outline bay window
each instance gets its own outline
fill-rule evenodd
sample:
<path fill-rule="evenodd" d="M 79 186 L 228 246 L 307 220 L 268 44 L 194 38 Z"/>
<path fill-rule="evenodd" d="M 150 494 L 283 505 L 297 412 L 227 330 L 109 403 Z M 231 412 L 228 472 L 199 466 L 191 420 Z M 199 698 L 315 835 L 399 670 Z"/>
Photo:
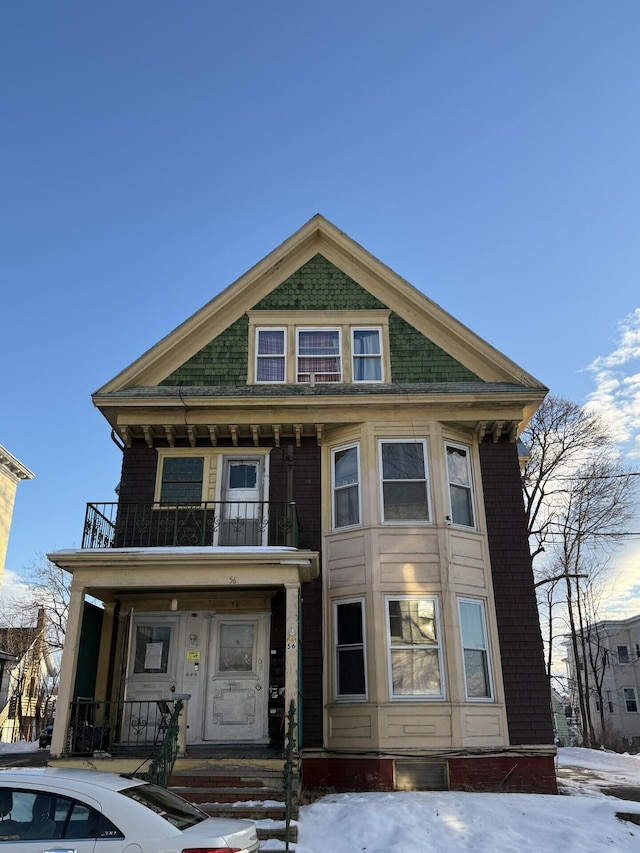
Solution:
<path fill-rule="evenodd" d="M 379 450 L 382 497 L 382 522 L 426 522 L 430 521 L 428 490 L 426 440 L 407 441 L 403 440 L 384 440 L 379 442 Z"/>
<path fill-rule="evenodd" d="M 359 451 L 357 444 L 347 447 L 334 449 L 332 453 L 333 527 L 335 529 L 357 525 L 360 521 Z"/>
<path fill-rule="evenodd" d="M 367 695 L 365 657 L 364 622 L 364 602 L 360 599 L 334 602 L 335 686 L 335 696 L 339 699 L 365 699 Z"/>
<path fill-rule="evenodd" d="M 462 599 L 458 599 L 465 682 L 465 687 L 467 699 L 491 699 L 492 695 L 484 606 L 482 601 L 474 599 Z"/>
<path fill-rule="evenodd" d="M 446 444 L 447 471 L 448 475 L 450 502 L 450 516 L 452 523 L 469 527 L 475 527 L 475 521 L 473 503 L 473 496 L 469 447 L 453 444 Z"/>
<path fill-rule="evenodd" d="M 389 665 L 390 698 L 416 698 L 440 699 L 444 697 L 441 654 L 439 639 L 438 601 L 436 597 L 408 597 L 386 598 Z"/>

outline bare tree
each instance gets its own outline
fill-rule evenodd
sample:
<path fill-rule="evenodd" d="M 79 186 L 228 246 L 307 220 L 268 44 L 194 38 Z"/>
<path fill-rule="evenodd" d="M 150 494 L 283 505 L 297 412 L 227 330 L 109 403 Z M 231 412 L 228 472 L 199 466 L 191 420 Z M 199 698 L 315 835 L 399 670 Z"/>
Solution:
<path fill-rule="evenodd" d="M 593 622 L 595 580 L 603 577 L 609 567 L 611 555 L 622 539 L 632 514 L 631 476 L 620 463 L 618 449 L 612 436 L 600 419 L 569 401 L 549 396 L 534 416 L 522 439 L 528 445 L 529 455 L 523 469 L 523 485 L 532 553 L 540 601 L 546 608 L 547 668 L 551 676 L 556 615 L 559 610 L 571 643 L 574 660 L 585 662 L 584 667 L 576 666 L 576 690 L 585 745 L 591 745 L 596 739 L 589 701 L 591 691 L 602 687 L 601 662 L 588 644 L 588 628 Z"/>

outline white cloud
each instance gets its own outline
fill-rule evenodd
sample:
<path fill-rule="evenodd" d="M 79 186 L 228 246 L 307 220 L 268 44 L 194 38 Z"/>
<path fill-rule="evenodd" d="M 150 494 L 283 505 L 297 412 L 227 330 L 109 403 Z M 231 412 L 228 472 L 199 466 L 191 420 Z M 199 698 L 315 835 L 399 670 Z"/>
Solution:
<path fill-rule="evenodd" d="M 593 373 L 596 389 L 587 397 L 587 407 L 597 413 L 609 426 L 618 442 L 623 445 L 622 450 L 626 458 L 634 465 L 640 458 L 640 308 L 637 308 L 620 323 L 616 348 L 607 355 L 598 357 L 586 368 Z"/>

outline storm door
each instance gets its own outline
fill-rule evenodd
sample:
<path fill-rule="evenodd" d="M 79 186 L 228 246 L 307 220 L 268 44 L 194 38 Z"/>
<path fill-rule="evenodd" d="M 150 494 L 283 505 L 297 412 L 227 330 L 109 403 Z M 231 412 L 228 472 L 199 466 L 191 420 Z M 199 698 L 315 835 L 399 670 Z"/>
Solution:
<path fill-rule="evenodd" d="M 221 520 L 218 538 L 218 546 L 254 546 L 267 544 L 268 512 L 268 504 L 263 502 L 263 490 L 264 472 L 263 457 L 254 457 L 244 458 L 225 458 L 223 465 L 223 480 L 221 492 Z"/>
<path fill-rule="evenodd" d="M 267 724 L 268 648 L 269 614 L 257 614 L 248 616 L 226 617 L 214 617 L 210 638 L 206 718 L 204 736 L 206 741 L 267 743 L 268 728 Z"/>

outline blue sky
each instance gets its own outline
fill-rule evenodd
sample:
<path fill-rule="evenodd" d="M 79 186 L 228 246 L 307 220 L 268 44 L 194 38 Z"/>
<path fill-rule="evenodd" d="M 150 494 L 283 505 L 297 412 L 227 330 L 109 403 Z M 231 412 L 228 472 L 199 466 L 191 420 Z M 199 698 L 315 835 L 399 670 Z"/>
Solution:
<path fill-rule="evenodd" d="M 86 502 L 112 500 L 121 458 L 89 396 L 319 211 L 454 316 L 550 387 L 552 393 L 583 403 L 592 398 L 619 425 L 629 459 L 637 461 L 640 414 L 640 112 L 640 5 L 637 1 L 461 2 L 253 2 L 139 0 L 91 3 L 62 1 L 3 3 L 0 12 L 0 273 L 2 283 L 0 443 L 37 475 L 19 486 L 6 566 L 9 575 L 36 561 L 40 553 L 79 545 Z"/>

